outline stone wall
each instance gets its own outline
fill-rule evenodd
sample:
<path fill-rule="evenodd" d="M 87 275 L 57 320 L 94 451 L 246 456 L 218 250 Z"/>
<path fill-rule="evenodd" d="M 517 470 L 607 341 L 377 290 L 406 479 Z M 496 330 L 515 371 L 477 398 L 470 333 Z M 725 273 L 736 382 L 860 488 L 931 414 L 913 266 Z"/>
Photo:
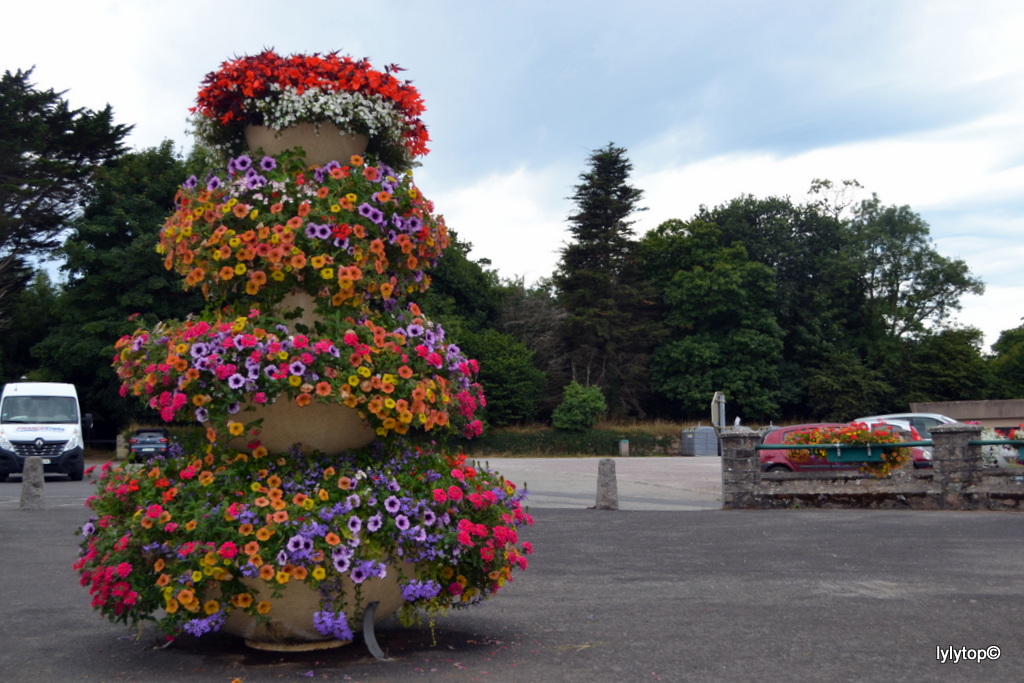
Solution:
<path fill-rule="evenodd" d="M 1020 472 L 982 468 L 981 446 L 968 443 L 981 439 L 982 426 L 957 423 L 933 428 L 931 432 L 933 444 L 933 468 L 916 470 L 909 464 L 886 478 L 876 479 L 855 473 L 769 474 L 760 472 L 760 455 L 757 449 L 762 435 L 744 428 L 722 430 L 722 447 L 723 509 L 759 509 L 800 507 L 959 510 L 1024 510 L 1024 482 L 1019 481 Z"/>

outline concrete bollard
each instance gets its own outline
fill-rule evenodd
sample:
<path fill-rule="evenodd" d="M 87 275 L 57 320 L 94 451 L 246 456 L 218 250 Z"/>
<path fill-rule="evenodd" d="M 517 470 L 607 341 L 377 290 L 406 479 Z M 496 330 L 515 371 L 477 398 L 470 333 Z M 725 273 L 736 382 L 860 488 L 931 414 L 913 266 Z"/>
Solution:
<path fill-rule="evenodd" d="M 619 457 L 629 457 L 630 453 L 629 442 L 628 440 L 619 440 Z"/>
<path fill-rule="evenodd" d="M 42 457 L 32 456 L 25 459 L 22 475 L 22 484 L 20 506 L 20 510 L 41 510 L 45 509 L 44 486 L 44 471 Z"/>
<path fill-rule="evenodd" d="M 617 485 L 614 460 L 610 458 L 604 458 L 599 461 L 599 466 L 596 503 L 595 508 L 601 510 L 619 510 L 617 491 Z"/>

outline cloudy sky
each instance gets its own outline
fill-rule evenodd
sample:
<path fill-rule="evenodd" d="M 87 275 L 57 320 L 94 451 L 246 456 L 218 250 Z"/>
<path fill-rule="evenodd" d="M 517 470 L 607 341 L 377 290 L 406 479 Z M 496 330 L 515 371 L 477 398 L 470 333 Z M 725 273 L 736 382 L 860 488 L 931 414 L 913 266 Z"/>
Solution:
<path fill-rule="evenodd" d="M 744 194 L 788 196 L 802 202 L 813 178 L 855 179 L 886 204 L 908 205 L 928 222 L 939 253 L 963 259 L 988 288 L 984 297 L 966 297 L 959 321 L 984 330 L 988 344 L 1024 317 L 1024 77 L 1024 4 L 1016 0 L 774 0 L 634 0 L 628 3 L 599 0 L 394 0 L 386 4 L 339 0 L 89 0 L 37 0 L 5 8 L 0 69 L 33 68 L 36 87 L 63 91 L 73 107 L 114 107 L 116 122 L 135 125 L 129 144 L 141 149 L 171 138 L 184 152 L 189 146 L 185 120 L 203 76 L 231 57 L 275 47 L 280 53 L 340 51 L 382 65 L 398 62 L 426 100 L 432 150 L 417 173 L 417 182 L 479 259 L 487 258 L 504 277 L 523 277 L 529 284 L 552 273 L 565 240 L 571 194 L 590 152 L 611 142 L 626 149 L 635 169 L 631 181 L 646 194 L 636 228 L 641 232 L 671 218 L 689 219 L 701 204 L 714 206 Z"/>

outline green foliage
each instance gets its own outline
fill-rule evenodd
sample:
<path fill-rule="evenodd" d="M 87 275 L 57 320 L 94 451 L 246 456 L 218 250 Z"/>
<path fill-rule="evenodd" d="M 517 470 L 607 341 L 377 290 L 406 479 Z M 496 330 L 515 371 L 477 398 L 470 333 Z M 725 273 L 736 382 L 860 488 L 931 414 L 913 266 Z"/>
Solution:
<path fill-rule="evenodd" d="M 582 432 L 592 428 L 606 411 L 607 407 L 604 397 L 598 386 L 584 386 L 576 382 L 572 382 L 565 387 L 563 401 L 555 410 L 552 416 L 552 425 L 559 430 L 575 432 Z"/>
<path fill-rule="evenodd" d="M 562 249 L 559 267 L 552 280 L 566 314 L 562 326 L 562 342 L 567 354 L 570 377 L 575 381 L 601 387 L 616 414 L 635 413 L 643 415 L 642 397 L 647 387 L 646 367 L 653 340 L 648 304 L 650 299 L 641 277 L 642 265 L 636 260 L 631 217 L 639 208 L 642 191 L 627 184 L 632 165 L 625 156 L 626 150 L 610 144 L 590 154 L 588 161 L 590 170 L 582 174 L 573 196 L 577 209 L 569 218 L 572 241 Z"/>
<path fill-rule="evenodd" d="M 906 405 L 915 402 L 978 400 L 986 398 L 991 384 L 990 365 L 981 354 L 982 332 L 974 328 L 951 328 L 924 335 L 906 344 L 907 371 L 901 375 L 906 378 L 903 398 L 899 404 Z"/>
<path fill-rule="evenodd" d="M 492 329 L 488 329 L 478 333 L 465 331 L 459 336 L 461 349 L 469 356 L 476 359 L 480 365 L 478 380 L 484 388 L 487 405 L 484 415 L 489 425 L 494 426 L 528 423 L 537 417 L 539 409 L 539 397 L 545 381 L 544 373 L 534 365 L 532 352 L 511 336 Z"/>
<path fill-rule="evenodd" d="M 991 362 L 991 370 L 993 374 L 993 383 L 996 397 L 1005 399 L 1018 398 L 1024 398 L 1024 325 L 1001 332 L 997 341 L 991 346 L 995 355 Z"/>
<path fill-rule="evenodd" d="M 474 330 L 494 326 L 501 303 L 502 292 L 496 272 L 485 267 L 491 265 L 488 260 L 473 261 L 468 257 L 473 244 L 460 241 L 454 230 L 449 229 L 450 244 L 430 274 L 431 286 L 418 300 L 424 311 L 429 311 L 432 318 L 442 322 L 447 329 L 458 327 Z"/>
<path fill-rule="evenodd" d="M 50 331 L 57 321 L 57 310 L 59 291 L 45 271 L 40 269 L 36 274 L 30 285 L 21 292 L 10 311 L 10 324 L 0 338 L 0 383 L 14 381 L 23 376 L 38 380 L 50 379 L 39 374 L 38 362 L 31 354 L 32 347 Z"/>
<path fill-rule="evenodd" d="M 875 196 L 859 204 L 849 228 L 855 244 L 854 254 L 867 296 L 866 309 L 870 325 L 880 325 L 888 337 L 901 338 L 923 333 L 930 325 L 943 325 L 952 313 L 960 309 L 960 298 L 965 294 L 981 294 L 985 291 L 982 282 L 971 275 L 965 261 L 942 257 L 935 249 L 928 235 L 928 224 L 907 206 L 883 206 Z"/>
<path fill-rule="evenodd" d="M 136 401 L 124 401 L 118 396 L 118 381 L 110 365 L 116 340 L 143 324 L 150 327 L 160 320 L 180 318 L 204 307 L 200 295 L 184 293 L 179 276 L 165 269 L 162 258 L 154 251 L 158 233 L 165 217 L 173 211 L 175 191 L 184 178 L 184 164 L 167 141 L 161 146 L 127 154 L 98 170 L 83 215 L 73 223 L 73 229 L 61 251 L 67 261 L 64 268 L 69 277 L 57 309 L 58 321 L 32 352 L 45 367 L 59 369 L 61 380 L 76 383 L 84 404 L 100 418 L 121 422 L 146 415 Z"/>
<path fill-rule="evenodd" d="M 502 302 L 499 313 L 498 329 L 510 335 L 525 346 L 533 355 L 534 364 L 544 375 L 544 384 L 538 399 L 541 415 L 548 416 L 562 399 L 562 389 L 570 380 L 567 357 L 560 329 L 566 314 L 552 294 L 549 283 L 542 282 L 532 287 L 525 287 L 524 280 L 520 279 L 504 283 Z"/>
<path fill-rule="evenodd" d="M 720 246 L 721 229 L 699 220 L 686 224 L 670 220 L 642 239 L 640 253 L 663 266 L 648 271 L 662 293 L 668 337 L 656 350 L 651 365 L 651 385 L 689 416 L 704 415 L 713 391 L 724 389 L 737 412 L 749 419 L 766 420 L 777 416 L 779 410 L 774 396 L 778 380 L 777 366 L 782 348 L 782 333 L 773 314 L 775 287 L 772 270 L 767 266 L 749 261 L 743 245 Z"/>
<path fill-rule="evenodd" d="M 90 190 L 90 176 L 97 166 L 124 153 L 122 141 L 132 127 L 113 124 L 113 112 L 109 106 L 98 112 L 85 109 L 72 109 L 61 93 L 37 90 L 30 80 L 31 70 L 6 71 L 0 78 L 0 234 L 0 322 L 27 281 L 24 270 L 25 258 L 47 254 L 58 246 L 60 236 Z"/>

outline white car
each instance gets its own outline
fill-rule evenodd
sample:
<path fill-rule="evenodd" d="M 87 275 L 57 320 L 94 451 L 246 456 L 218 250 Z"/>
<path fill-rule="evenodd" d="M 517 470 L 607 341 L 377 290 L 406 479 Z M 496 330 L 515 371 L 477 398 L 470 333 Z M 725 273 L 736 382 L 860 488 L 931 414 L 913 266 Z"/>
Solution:
<path fill-rule="evenodd" d="M 873 424 L 881 422 L 885 422 L 899 425 L 908 424 L 916 429 L 922 440 L 931 440 L 930 429 L 938 425 L 954 423 L 958 421 L 942 414 L 920 413 L 900 413 L 895 414 L 878 415 L 858 418 L 853 422 L 864 422 Z"/>

